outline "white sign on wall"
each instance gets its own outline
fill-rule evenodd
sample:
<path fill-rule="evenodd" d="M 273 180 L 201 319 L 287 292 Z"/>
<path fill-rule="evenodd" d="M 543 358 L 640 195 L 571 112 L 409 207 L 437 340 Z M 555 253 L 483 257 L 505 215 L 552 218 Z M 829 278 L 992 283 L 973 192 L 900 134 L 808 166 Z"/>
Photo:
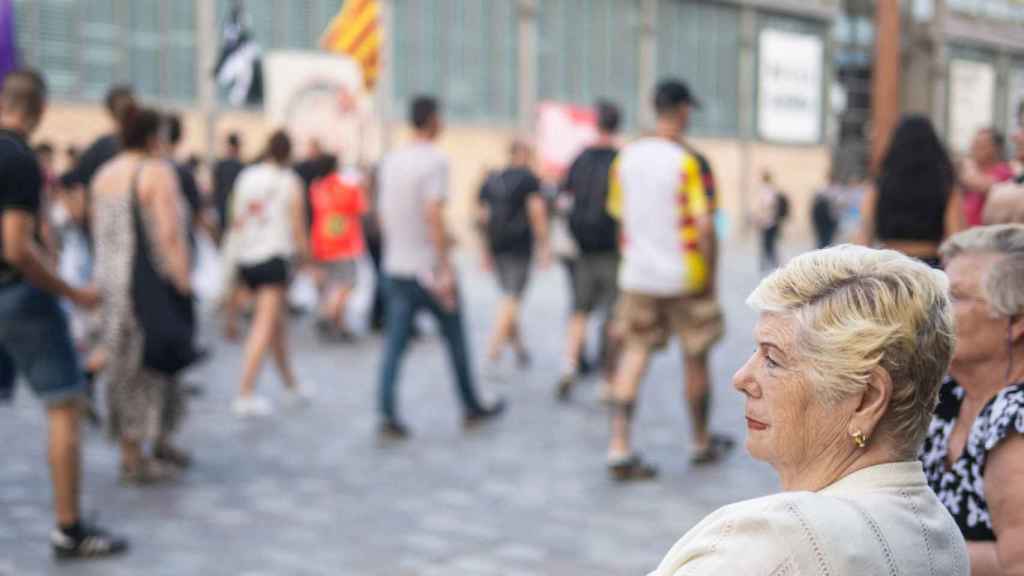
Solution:
<path fill-rule="evenodd" d="M 379 143 L 378 123 L 373 122 L 372 98 L 363 90 L 362 76 L 358 64 L 346 57 L 318 52 L 278 51 L 269 54 L 264 60 L 265 79 L 264 94 L 265 112 L 270 125 L 287 128 L 292 138 L 295 155 L 300 158 L 306 153 L 309 143 L 316 140 L 324 151 L 334 154 L 341 154 L 344 162 L 357 163 L 373 156 Z"/>
<path fill-rule="evenodd" d="M 819 36 L 773 29 L 766 29 L 760 33 L 759 47 L 758 134 L 766 140 L 790 143 L 814 143 L 820 139 L 822 115 L 823 44 Z"/>
<path fill-rule="evenodd" d="M 994 118 L 995 68 L 991 64 L 965 59 L 951 59 L 949 67 L 949 141 L 954 151 L 961 152 L 967 151 L 975 134 L 979 129 L 993 125 Z"/>

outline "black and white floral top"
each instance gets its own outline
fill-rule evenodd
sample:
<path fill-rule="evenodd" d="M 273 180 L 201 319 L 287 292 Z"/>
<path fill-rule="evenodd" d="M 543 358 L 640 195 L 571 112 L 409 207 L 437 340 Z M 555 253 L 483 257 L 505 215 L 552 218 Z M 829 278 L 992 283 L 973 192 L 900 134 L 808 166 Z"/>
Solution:
<path fill-rule="evenodd" d="M 928 482 L 942 503 L 950 511 L 967 541 L 995 541 L 984 491 L 984 478 L 988 453 L 1010 434 L 1024 434 L 1024 382 L 1005 388 L 987 403 L 972 425 L 964 451 L 951 467 L 947 466 L 946 458 L 949 450 L 949 438 L 956 422 L 965 391 L 951 378 L 941 385 L 938 404 L 920 455 Z"/>

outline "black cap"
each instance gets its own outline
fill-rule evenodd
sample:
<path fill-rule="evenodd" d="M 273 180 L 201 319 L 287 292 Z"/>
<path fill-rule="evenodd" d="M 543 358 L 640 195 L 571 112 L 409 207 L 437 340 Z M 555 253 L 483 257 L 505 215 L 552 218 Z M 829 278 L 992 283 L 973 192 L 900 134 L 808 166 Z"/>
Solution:
<path fill-rule="evenodd" d="M 701 106 L 700 102 L 694 95 L 685 81 L 677 79 L 667 79 L 659 82 L 655 91 L 654 104 L 656 112 L 666 111 L 677 107 L 684 104 L 687 104 L 699 109 Z"/>

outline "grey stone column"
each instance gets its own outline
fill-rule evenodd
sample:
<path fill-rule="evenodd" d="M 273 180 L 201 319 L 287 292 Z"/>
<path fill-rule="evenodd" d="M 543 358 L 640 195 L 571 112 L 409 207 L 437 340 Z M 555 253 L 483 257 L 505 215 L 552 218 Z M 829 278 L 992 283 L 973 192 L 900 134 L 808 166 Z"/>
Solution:
<path fill-rule="evenodd" d="M 537 0 L 518 0 L 518 46 L 519 58 L 518 81 L 518 128 L 525 133 L 529 133 L 533 128 L 538 97 L 537 64 L 538 57 L 537 42 L 537 18 L 538 4 Z"/>

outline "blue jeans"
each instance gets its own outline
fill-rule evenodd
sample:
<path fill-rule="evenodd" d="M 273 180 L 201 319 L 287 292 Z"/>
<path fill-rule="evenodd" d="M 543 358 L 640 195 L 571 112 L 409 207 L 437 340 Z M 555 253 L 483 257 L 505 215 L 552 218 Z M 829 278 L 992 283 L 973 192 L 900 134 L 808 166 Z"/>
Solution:
<path fill-rule="evenodd" d="M 459 307 L 452 311 L 444 309 L 430 293 L 413 278 L 389 277 L 384 278 L 387 302 L 386 342 L 380 374 L 379 395 L 379 409 L 384 420 L 398 422 L 395 404 L 395 394 L 400 366 L 410 338 L 416 313 L 423 308 L 429 310 L 437 320 L 446 343 L 450 362 L 456 377 L 457 389 L 464 411 L 468 415 L 480 412 L 482 408 L 476 394 L 470 368 L 468 348 Z"/>
<path fill-rule="evenodd" d="M 12 393 L 15 373 L 20 373 L 37 395 L 50 407 L 82 396 L 86 389 L 77 354 L 72 341 L 65 312 L 55 297 L 25 282 L 0 286 L 0 399 L 9 398 Z"/>

